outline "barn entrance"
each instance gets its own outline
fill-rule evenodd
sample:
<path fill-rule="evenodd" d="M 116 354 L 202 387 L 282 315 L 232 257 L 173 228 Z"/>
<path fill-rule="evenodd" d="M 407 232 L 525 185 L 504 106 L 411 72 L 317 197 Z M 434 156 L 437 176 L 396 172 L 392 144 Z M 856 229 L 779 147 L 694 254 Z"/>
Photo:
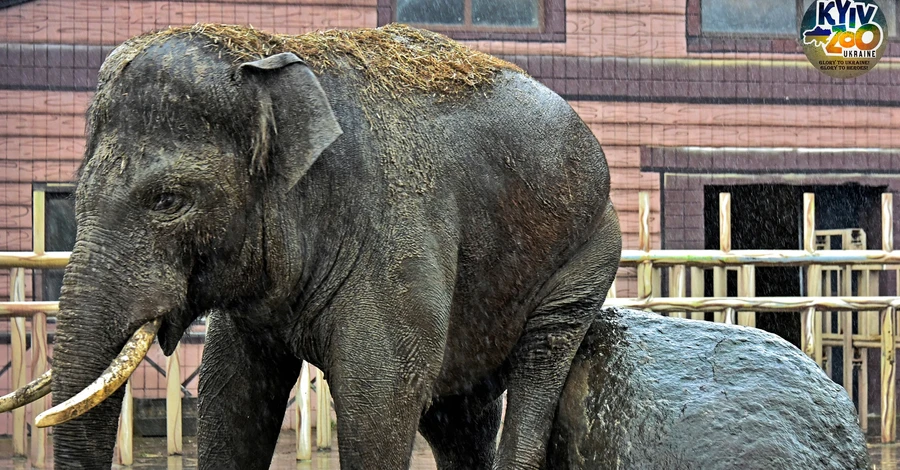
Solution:
<path fill-rule="evenodd" d="M 866 249 L 880 248 L 880 198 L 886 186 L 865 186 L 853 183 L 842 185 L 796 185 L 780 184 L 710 185 L 704 187 L 705 249 L 719 249 L 718 194 L 724 192 L 731 193 L 732 215 L 732 249 L 802 249 L 802 216 L 803 194 L 807 192 L 814 193 L 816 198 L 816 231 L 859 228 L 866 232 Z M 797 267 L 758 267 L 756 271 L 756 297 L 806 295 L 802 270 Z M 761 313 L 757 314 L 757 327 L 778 335 L 796 346 L 800 347 L 800 313 Z M 727 284 L 728 296 L 737 296 L 737 275 L 730 273 Z M 705 276 L 705 296 L 713 296 L 713 282 L 711 273 Z M 837 375 L 841 371 L 833 370 Z M 839 360 L 834 363 L 839 366 Z"/>

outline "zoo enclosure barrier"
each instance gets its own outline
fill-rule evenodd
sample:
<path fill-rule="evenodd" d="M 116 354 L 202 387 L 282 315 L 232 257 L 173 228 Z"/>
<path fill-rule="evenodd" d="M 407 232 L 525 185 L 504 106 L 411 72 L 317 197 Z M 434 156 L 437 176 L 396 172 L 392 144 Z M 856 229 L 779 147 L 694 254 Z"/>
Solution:
<path fill-rule="evenodd" d="M 650 232 L 650 194 L 645 192 L 639 195 L 639 250 L 623 250 L 620 267 L 637 267 L 637 298 L 617 298 L 615 281 L 605 304 L 647 310 L 675 317 L 703 320 L 706 312 L 713 312 L 713 321 L 755 327 L 755 312 L 801 312 L 801 349 L 821 366 L 830 371 L 831 348 L 840 347 L 845 351 L 880 349 L 881 391 L 881 442 L 896 441 L 896 352 L 897 297 L 872 295 L 871 271 L 900 270 L 900 251 L 893 250 L 893 194 L 882 194 L 882 250 L 859 249 L 859 240 L 846 242 L 857 249 L 832 250 L 826 241 L 836 233 L 815 231 L 815 195 L 803 194 L 803 250 L 731 250 L 731 196 L 726 192 L 719 196 L 720 250 L 652 250 Z M 25 269 L 65 268 L 69 252 L 44 252 L 44 193 L 34 191 L 33 252 L 0 252 L 0 268 L 11 270 L 11 302 L 0 302 L 0 317 L 10 318 L 12 390 L 28 383 L 26 360 L 26 318 L 32 318 L 31 374 L 35 378 L 48 369 L 47 316 L 58 313 L 58 302 L 29 302 L 25 300 Z M 807 297 L 755 297 L 755 268 L 759 266 L 795 266 L 804 268 Z M 166 361 L 167 446 L 169 454 L 182 453 L 181 416 L 180 347 Z M 297 460 L 304 460 L 312 456 L 309 365 L 304 363 L 292 409 L 297 421 Z M 863 429 L 868 425 L 867 354 L 843 353 L 844 386 L 852 398 L 854 365 L 859 364 L 858 401 Z M 126 466 L 133 461 L 132 429 L 134 412 L 132 387 L 129 379 L 121 415 L 117 445 L 117 460 Z M 331 407 L 329 390 L 321 371 L 316 370 L 317 420 L 326 426 L 317 425 L 317 447 L 326 448 L 331 446 Z M 25 407 L 12 411 L 14 453 L 26 456 Z M 45 446 L 47 429 L 31 428 L 31 464 L 39 469 L 46 465 Z M 738 271 L 738 297 L 728 297 L 726 288 L 727 270 Z M 704 268 L 712 268 L 714 297 L 704 297 Z M 34 417 L 47 408 L 48 396 L 29 405 Z M 667 271 L 669 297 L 662 297 L 662 271 Z M 834 282 L 823 283 L 823 276 L 837 280 L 843 288 L 833 290 Z M 857 294 L 852 295 L 854 272 L 865 272 L 857 277 Z M 687 272 L 690 270 L 690 298 L 688 294 Z"/>

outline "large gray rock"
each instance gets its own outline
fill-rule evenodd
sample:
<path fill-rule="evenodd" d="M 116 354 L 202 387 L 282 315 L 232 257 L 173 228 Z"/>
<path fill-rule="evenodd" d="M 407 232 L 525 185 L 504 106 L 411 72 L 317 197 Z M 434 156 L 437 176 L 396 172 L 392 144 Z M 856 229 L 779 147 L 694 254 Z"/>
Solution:
<path fill-rule="evenodd" d="M 858 425 L 854 407 L 842 388 L 826 377 L 814 363 L 788 342 L 761 330 L 665 317 L 632 310 L 608 308 L 601 311 L 577 354 L 562 396 L 548 454 L 547 467 L 553 469 L 653 468 L 658 469 L 862 469 L 870 465 L 863 436 Z"/>

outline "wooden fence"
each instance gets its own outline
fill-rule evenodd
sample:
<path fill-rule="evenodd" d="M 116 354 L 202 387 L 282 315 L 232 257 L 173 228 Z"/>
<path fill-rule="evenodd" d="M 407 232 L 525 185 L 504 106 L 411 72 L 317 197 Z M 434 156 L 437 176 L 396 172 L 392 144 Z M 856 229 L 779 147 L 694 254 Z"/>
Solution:
<path fill-rule="evenodd" d="M 822 283 L 822 269 L 865 267 L 882 271 L 900 269 L 900 251 L 893 250 L 892 194 L 882 195 L 882 250 L 817 250 L 815 236 L 815 200 L 813 194 L 805 194 L 803 204 L 803 250 L 731 250 L 731 197 L 725 192 L 719 198 L 720 250 L 651 250 L 649 193 L 641 193 L 639 201 L 640 232 L 638 250 L 623 250 L 620 266 L 637 268 L 637 298 L 616 298 L 614 284 L 606 304 L 658 312 L 676 317 L 702 320 L 706 312 L 714 312 L 714 321 L 755 327 L 755 312 L 801 312 L 802 350 L 822 366 L 826 361 L 825 348 L 844 347 L 844 387 L 852 394 L 853 349 L 881 349 L 881 442 L 894 442 L 896 435 L 896 412 L 895 365 L 897 310 L 900 305 L 900 298 L 891 296 L 825 296 Z M 34 199 L 33 252 L 0 252 L 0 269 L 11 269 L 11 302 L 0 302 L 0 317 L 11 318 L 12 388 L 16 389 L 27 384 L 25 357 L 26 318 L 32 318 L 32 375 L 36 378 L 47 369 L 46 318 L 58 311 L 58 302 L 26 302 L 24 296 L 25 269 L 64 268 L 68 260 L 69 252 L 44 252 L 44 193 L 36 190 Z M 805 269 L 806 297 L 755 297 L 755 270 L 756 266 L 797 266 Z M 179 350 L 167 360 L 167 439 L 169 454 L 181 454 L 181 392 L 179 372 Z M 304 363 L 296 392 L 297 460 L 310 459 L 312 449 L 309 365 Z M 316 371 L 318 422 L 329 424 L 317 427 L 317 447 L 326 449 L 331 443 L 331 412 L 329 388 L 320 371 Z M 129 380 L 120 421 L 117 456 L 120 463 L 131 464 L 132 458 L 133 397 Z M 13 411 L 13 444 L 16 455 L 26 455 L 25 407 Z M 47 429 L 32 427 L 31 462 L 37 469 L 45 466 L 44 445 Z M 726 297 L 727 269 L 738 271 L 738 297 Z M 864 380 L 859 380 L 861 424 L 866 427 L 868 403 Z M 838 333 L 823 327 L 823 315 L 837 312 L 840 317 Z M 704 268 L 712 268 L 714 297 L 704 297 Z M 47 396 L 31 405 L 33 417 L 47 408 Z M 662 270 L 668 270 L 668 297 L 662 297 Z M 852 332 L 852 312 L 858 312 L 858 334 Z M 690 298 L 688 294 L 688 271 L 690 275 Z"/>

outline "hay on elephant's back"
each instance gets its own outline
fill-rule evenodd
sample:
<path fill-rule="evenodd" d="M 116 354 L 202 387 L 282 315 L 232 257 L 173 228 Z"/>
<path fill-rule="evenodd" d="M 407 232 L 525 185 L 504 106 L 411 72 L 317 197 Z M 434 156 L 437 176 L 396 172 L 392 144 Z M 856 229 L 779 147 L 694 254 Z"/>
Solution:
<path fill-rule="evenodd" d="M 253 60 L 284 52 L 294 52 L 319 73 L 335 67 L 344 57 L 351 66 L 365 74 L 369 86 L 390 92 L 394 96 L 412 91 L 449 96 L 460 95 L 490 84 L 497 73 L 503 70 L 522 72 L 516 65 L 466 47 L 442 35 L 400 24 L 393 24 L 374 29 L 330 30 L 297 35 L 274 34 L 243 26 L 211 24 L 197 24 L 192 26 L 174 27 L 139 37 L 134 40 L 145 47 L 155 41 L 177 35 L 200 36 L 223 48 L 238 62 Z"/>

